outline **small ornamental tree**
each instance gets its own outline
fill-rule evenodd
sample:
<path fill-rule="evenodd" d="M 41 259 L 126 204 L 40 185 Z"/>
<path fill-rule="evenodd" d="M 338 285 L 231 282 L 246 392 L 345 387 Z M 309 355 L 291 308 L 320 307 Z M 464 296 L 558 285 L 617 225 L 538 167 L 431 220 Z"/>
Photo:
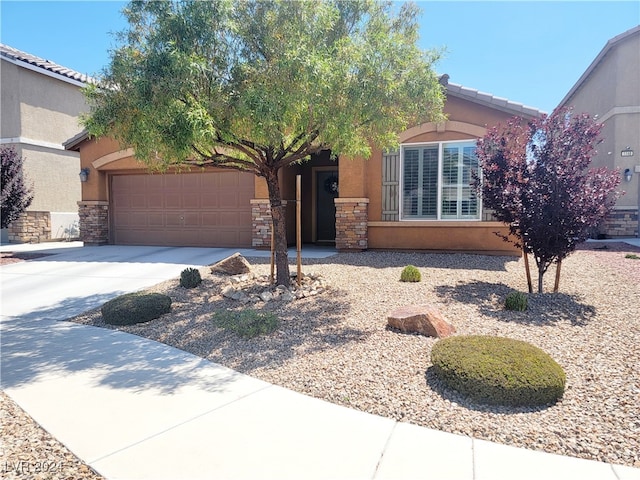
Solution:
<path fill-rule="evenodd" d="M 482 195 L 484 206 L 494 210 L 497 219 L 508 224 L 511 236 L 503 238 L 523 249 L 530 293 L 532 288 L 527 259 L 527 253 L 533 254 L 538 270 L 538 292 L 543 292 L 543 275 L 552 263 L 557 263 L 556 279 L 554 291 L 558 291 L 561 261 L 575 250 L 576 245 L 588 238 L 590 233 L 608 214 L 619 196 L 615 189 L 620 181 L 619 173 L 603 168 L 589 169 L 602 126 L 585 114 L 575 115 L 568 109 L 561 109 L 526 124 L 519 118 L 512 119 L 504 128 L 499 126 L 492 129 L 477 144 L 477 154 L 482 171 L 482 179 L 475 182 Z"/>
<path fill-rule="evenodd" d="M 13 147 L 4 147 L 0 149 L 1 165 L 0 173 L 1 183 L 1 228 L 6 228 L 24 212 L 29 206 L 33 199 L 32 189 L 26 185 L 23 173 L 23 159 L 16 151 Z"/>
<path fill-rule="evenodd" d="M 93 136 L 112 135 L 123 146 L 134 148 L 136 157 L 159 170 L 187 165 L 247 171 L 265 179 L 268 189 L 274 232 L 278 284 L 289 285 L 285 214 L 279 182 L 279 170 L 328 148 L 337 156 L 370 156 L 372 146 L 387 149 L 396 145 L 399 133 L 416 124 L 442 120 L 443 92 L 432 66 L 440 54 L 418 48 L 418 10 L 414 4 L 360 0 L 291 0 L 253 1 L 212 0 L 208 1 L 132 1 L 124 11 L 130 26 L 121 36 L 122 45 L 116 49 L 99 85 L 88 86 L 87 94 L 91 110 L 84 123 Z"/>

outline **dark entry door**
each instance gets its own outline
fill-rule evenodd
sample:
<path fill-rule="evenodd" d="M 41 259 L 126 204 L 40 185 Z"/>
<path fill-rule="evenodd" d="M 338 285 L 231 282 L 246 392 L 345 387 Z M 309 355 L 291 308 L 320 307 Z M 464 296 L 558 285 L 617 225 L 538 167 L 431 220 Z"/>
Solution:
<path fill-rule="evenodd" d="M 338 195 L 338 170 L 316 170 L 316 242 L 335 242 L 336 232 L 336 225 L 335 220 L 336 210 L 334 200 Z"/>

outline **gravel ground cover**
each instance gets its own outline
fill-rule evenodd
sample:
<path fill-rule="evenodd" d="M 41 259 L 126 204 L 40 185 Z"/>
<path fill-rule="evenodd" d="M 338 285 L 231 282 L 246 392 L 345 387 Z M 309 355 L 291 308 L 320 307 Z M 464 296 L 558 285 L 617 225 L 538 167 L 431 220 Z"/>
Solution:
<path fill-rule="evenodd" d="M 172 313 L 146 324 L 117 328 L 174 346 L 258 378 L 335 403 L 406 422 L 511 445 L 601 461 L 640 467 L 640 286 L 640 260 L 625 258 L 626 254 L 640 254 L 640 249 L 622 244 L 586 244 L 563 262 L 560 294 L 531 295 L 527 312 L 506 311 L 502 307 L 505 295 L 513 289 L 527 290 L 522 259 L 496 256 L 383 252 L 344 253 L 323 260 L 305 261 L 303 272 L 320 274 L 328 284 L 327 290 L 316 296 L 289 302 L 271 302 L 254 307 L 276 312 L 283 323 L 273 335 L 246 340 L 215 327 L 210 317 L 214 310 L 244 308 L 219 294 L 229 280 L 202 267 L 203 285 L 190 291 L 179 287 L 179 278 L 157 285 L 152 290 L 169 294 L 173 299 Z M 484 334 L 505 336 L 530 342 L 548 352 L 567 373 L 567 388 L 562 401 L 544 408 L 489 407 L 472 403 L 443 388 L 430 371 L 430 351 L 436 339 L 386 329 L 386 314 L 397 306 L 427 303 L 436 305 L 461 334 Z M 400 283 L 400 270 L 409 263 L 419 267 L 423 280 L 419 283 Z M 111 328 L 103 322 L 98 309 L 75 318 L 75 322 Z M 257 274 L 266 274 L 270 266 L 262 259 L 248 258 Z M 545 288 L 553 288 L 553 266 L 547 274 Z"/>

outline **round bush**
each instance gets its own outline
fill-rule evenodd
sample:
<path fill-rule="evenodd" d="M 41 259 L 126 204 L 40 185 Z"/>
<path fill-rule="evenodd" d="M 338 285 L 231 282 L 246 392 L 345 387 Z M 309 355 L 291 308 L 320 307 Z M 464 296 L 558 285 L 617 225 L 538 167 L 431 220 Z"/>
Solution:
<path fill-rule="evenodd" d="M 202 279 L 199 270 L 194 268 L 185 268 L 181 273 L 180 282 L 180 286 L 189 289 L 197 287 L 202 281 Z"/>
<path fill-rule="evenodd" d="M 165 295 L 157 293 L 150 293 L 136 292 L 117 297 L 105 303 L 101 308 L 102 315 L 105 322 L 112 325 L 130 325 L 147 322 L 169 312 L 171 307 L 171 298 Z"/>
<path fill-rule="evenodd" d="M 487 336 L 455 336 L 438 341 L 432 349 L 431 358 L 435 374 L 448 387 L 479 403 L 510 406 L 527 406 L 544 405 L 556 402 L 564 393 L 566 378 L 564 371 L 549 355 L 540 349 L 526 342 L 507 338 Z"/>
<path fill-rule="evenodd" d="M 505 301 L 505 308 L 508 310 L 519 311 L 523 311 L 527 309 L 528 305 L 528 299 L 527 295 L 521 292 L 517 291 L 512 291 L 506 296 Z"/>
<path fill-rule="evenodd" d="M 402 271 L 400 280 L 403 282 L 421 282 L 421 273 L 416 267 L 412 265 L 407 265 Z"/>

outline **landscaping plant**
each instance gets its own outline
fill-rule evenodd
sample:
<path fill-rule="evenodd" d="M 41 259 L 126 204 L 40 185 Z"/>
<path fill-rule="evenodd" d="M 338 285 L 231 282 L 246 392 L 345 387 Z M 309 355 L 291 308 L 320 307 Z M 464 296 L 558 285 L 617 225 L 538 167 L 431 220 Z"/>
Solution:
<path fill-rule="evenodd" d="M 169 296 L 157 293 L 134 292 L 117 297 L 105 303 L 101 308 L 101 312 L 105 323 L 113 325 L 130 325 L 147 322 L 157 318 L 170 311 L 172 302 Z"/>
<path fill-rule="evenodd" d="M 454 336 L 437 341 L 432 349 L 431 358 L 435 375 L 448 387 L 478 403 L 509 406 L 531 406 L 552 404 L 561 398 L 565 390 L 566 377 L 562 368 L 544 351 L 526 342 L 502 337 L 482 336 Z"/>
<path fill-rule="evenodd" d="M 243 338 L 249 339 L 257 336 L 271 333 L 277 329 L 280 323 L 278 318 L 273 312 L 261 312 L 251 309 L 235 311 L 228 310 L 215 312 L 213 316 L 213 321 L 215 325 L 227 330 L 231 331 Z"/>
<path fill-rule="evenodd" d="M 528 306 L 528 299 L 526 294 L 518 291 L 512 291 L 506 296 L 505 301 L 505 307 L 507 310 L 520 311 L 525 311 Z"/>
<path fill-rule="evenodd" d="M 615 190 L 620 181 L 620 173 L 603 168 L 589 169 L 602 126 L 586 114 L 577 115 L 566 109 L 561 109 L 525 124 L 522 119 L 514 118 L 504 127 L 495 127 L 477 142 L 477 154 L 483 177 L 476 179 L 476 187 L 481 194 L 484 206 L 493 210 L 497 219 L 509 225 L 510 235 L 503 239 L 523 248 L 529 292 L 533 291 L 527 255 L 532 253 L 538 269 L 538 292 L 543 292 L 543 276 L 551 264 L 557 264 L 554 292 L 558 290 L 562 260 L 576 249 L 576 245 L 586 240 L 592 231 L 610 212 L 619 195 Z"/>
<path fill-rule="evenodd" d="M 421 282 L 421 273 L 416 267 L 412 265 L 407 265 L 402 271 L 400 280 L 403 282 Z"/>
<path fill-rule="evenodd" d="M 23 173 L 23 159 L 16 151 L 13 147 L 2 147 L 0 150 L 0 157 L 1 163 L 0 167 L 1 195 L 0 209 L 1 215 L 1 228 L 6 228 L 24 212 L 30 205 L 33 199 L 33 193 L 32 188 L 26 185 Z"/>
<path fill-rule="evenodd" d="M 199 286 L 202 281 L 201 275 L 198 269 L 192 268 L 186 268 L 181 272 L 180 281 L 180 286 L 186 288 L 190 289 Z"/>

